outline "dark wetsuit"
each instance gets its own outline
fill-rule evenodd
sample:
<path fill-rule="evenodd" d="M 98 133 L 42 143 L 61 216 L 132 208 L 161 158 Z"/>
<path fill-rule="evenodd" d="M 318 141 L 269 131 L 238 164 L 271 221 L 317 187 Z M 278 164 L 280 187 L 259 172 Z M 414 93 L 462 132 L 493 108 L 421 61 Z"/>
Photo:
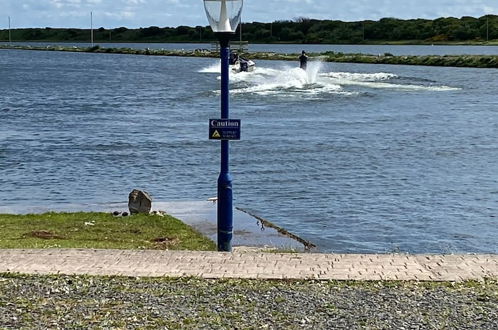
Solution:
<path fill-rule="evenodd" d="M 240 67 L 240 71 L 244 72 L 248 72 L 248 60 L 244 58 L 240 57 L 239 56 Z"/>
<path fill-rule="evenodd" d="M 235 53 L 230 53 L 229 63 L 230 65 L 234 65 L 237 61 L 238 59 L 238 55 Z"/>
<path fill-rule="evenodd" d="M 300 62 L 300 68 L 304 70 L 306 70 L 307 66 L 307 64 L 308 56 L 306 54 L 302 54 L 299 58 Z"/>

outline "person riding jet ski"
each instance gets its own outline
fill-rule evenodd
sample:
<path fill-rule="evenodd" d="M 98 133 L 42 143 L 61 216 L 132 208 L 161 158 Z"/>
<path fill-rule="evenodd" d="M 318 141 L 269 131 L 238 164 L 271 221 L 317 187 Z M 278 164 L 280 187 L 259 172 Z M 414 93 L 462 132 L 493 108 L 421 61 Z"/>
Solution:
<path fill-rule="evenodd" d="M 231 52 L 230 55 L 229 60 L 229 64 L 231 65 L 235 65 L 239 58 L 238 54 L 235 52 Z"/>
<path fill-rule="evenodd" d="M 236 67 L 232 69 L 237 72 L 248 72 L 251 70 L 249 69 L 254 69 L 254 64 L 253 62 L 249 60 L 239 56 L 236 52 L 231 52 L 230 55 L 229 60 L 229 64 Z"/>
<path fill-rule="evenodd" d="M 301 69 L 305 70 L 307 69 L 307 65 L 308 57 L 303 49 L 301 56 L 299 56 L 300 66 Z"/>
<path fill-rule="evenodd" d="M 239 57 L 240 67 L 240 71 L 243 72 L 248 72 L 248 60 L 241 57 Z"/>

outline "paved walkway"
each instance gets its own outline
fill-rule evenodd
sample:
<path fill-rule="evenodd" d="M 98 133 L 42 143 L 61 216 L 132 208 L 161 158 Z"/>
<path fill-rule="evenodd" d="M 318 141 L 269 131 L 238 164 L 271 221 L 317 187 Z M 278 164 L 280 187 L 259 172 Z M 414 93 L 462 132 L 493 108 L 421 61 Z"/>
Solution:
<path fill-rule="evenodd" d="M 131 250 L 50 249 L 38 250 L 8 250 L 0 250 L 0 272 L 36 274 L 74 274 L 167 277 L 196 276 L 207 278 L 291 279 L 356 280 L 409 280 L 432 281 L 459 281 L 471 279 L 478 280 L 485 278 L 498 278 L 498 255 L 401 255 L 393 254 L 387 255 L 333 254 L 280 254 L 261 252 L 237 252 L 231 253 L 209 252 Z"/>

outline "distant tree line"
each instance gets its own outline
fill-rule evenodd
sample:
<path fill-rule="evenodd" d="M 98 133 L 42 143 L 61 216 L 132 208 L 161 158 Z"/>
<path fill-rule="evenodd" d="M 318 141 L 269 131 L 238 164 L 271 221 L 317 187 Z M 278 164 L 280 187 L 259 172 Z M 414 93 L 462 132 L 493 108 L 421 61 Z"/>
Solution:
<path fill-rule="evenodd" d="M 332 20 L 320 20 L 305 18 L 277 21 L 270 23 L 251 22 L 242 24 L 243 40 L 255 43 L 311 43 L 315 44 L 356 43 L 408 41 L 440 42 L 479 41 L 498 39 L 498 15 L 488 15 L 479 18 L 469 17 L 455 18 L 451 17 L 432 20 L 422 19 L 403 20 L 394 18 L 384 18 L 377 21 L 367 21 L 347 22 Z M 194 27 L 180 26 L 175 28 L 150 26 L 146 28 L 130 29 L 123 27 L 112 29 L 99 28 L 94 30 L 94 42 L 207 42 L 217 40 L 209 26 L 198 26 Z M 49 41 L 88 42 L 90 38 L 90 29 L 58 28 L 40 28 L 18 29 L 12 30 L 12 41 Z M 0 30 L 0 40 L 8 41 L 8 30 Z M 238 40 L 238 31 L 234 38 Z"/>

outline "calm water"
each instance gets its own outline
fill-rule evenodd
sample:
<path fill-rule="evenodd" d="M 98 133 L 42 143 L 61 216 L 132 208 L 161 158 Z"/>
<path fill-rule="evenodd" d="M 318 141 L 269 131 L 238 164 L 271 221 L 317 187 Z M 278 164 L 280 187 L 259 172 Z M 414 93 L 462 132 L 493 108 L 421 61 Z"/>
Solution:
<path fill-rule="evenodd" d="M 496 70 L 405 66 L 312 63 L 307 74 L 295 67 L 298 63 L 258 61 L 256 72 L 232 76 L 231 115 L 242 120 L 243 140 L 231 144 L 235 205 L 252 211 L 319 245 L 322 251 L 347 252 L 383 252 L 398 251 L 416 253 L 498 252 L 498 107 Z M 141 188 L 151 192 L 156 200 L 204 200 L 215 195 L 219 164 L 219 143 L 207 140 L 208 119 L 219 117 L 219 64 L 213 59 L 0 50 L 0 203 L 5 206 L 56 205 L 60 203 L 105 203 L 125 201 L 131 188 Z"/>
<path fill-rule="evenodd" d="M 249 44 L 249 52 L 300 53 L 303 49 L 309 52 L 315 52 L 319 53 L 329 51 L 348 53 L 357 53 L 378 55 L 379 54 L 390 53 L 394 55 L 498 55 L 498 46 L 457 46 L 437 45 L 433 46 L 427 45 L 313 45 L 291 44 Z M 99 43 L 100 46 L 113 48 L 152 49 L 165 49 L 169 50 L 182 49 L 188 50 L 201 49 L 210 49 L 210 44 L 202 43 Z M 58 43 L 62 45 L 73 46 L 90 47 L 92 44 L 78 43 Z M 13 43 L 20 45 L 33 45 L 37 46 L 44 45 L 54 45 L 54 43 L 36 43 Z M 8 44 L 4 42 L 0 44 Z"/>

